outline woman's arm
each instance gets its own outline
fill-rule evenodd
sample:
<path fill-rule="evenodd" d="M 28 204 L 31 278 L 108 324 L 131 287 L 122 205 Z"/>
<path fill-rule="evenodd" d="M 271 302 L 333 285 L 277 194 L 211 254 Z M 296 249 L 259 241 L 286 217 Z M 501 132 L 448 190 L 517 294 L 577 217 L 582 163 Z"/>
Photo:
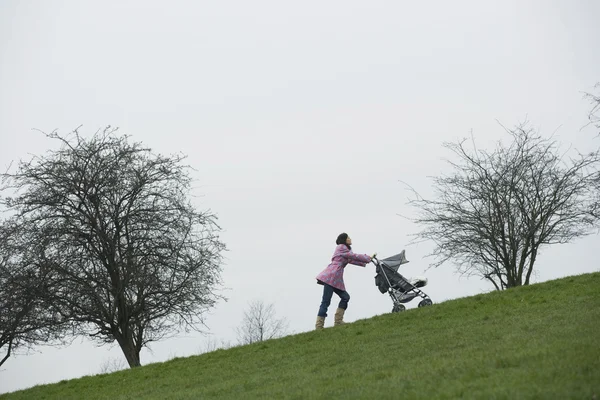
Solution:
<path fill-rule="evenodd" d="M 343 258 L 344 256 L 348 261 L 348 263 L 359 266 L 364 266 L 371 261 L 371 257 L 369 255 L 365 254 L 358 254 L 354 253 L 351 251 L 348 252 L 343 254 Z"/>

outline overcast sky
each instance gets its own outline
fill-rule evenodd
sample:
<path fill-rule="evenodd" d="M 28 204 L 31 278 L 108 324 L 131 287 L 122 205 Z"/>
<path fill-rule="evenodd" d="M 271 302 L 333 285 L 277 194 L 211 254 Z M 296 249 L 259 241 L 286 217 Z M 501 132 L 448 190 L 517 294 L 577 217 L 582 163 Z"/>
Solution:
<path fill-rule="evenodd" d="M 142 352 L 142 364 L 200 353 L 209 340 L 233 341 L 247 302 L 256 298 L 275 305 L 278 315 L 288 319 L 292 333 L 313 330 L 322 289 L 313 278 L 329 263 L 337 234 L 346 231 L 353 237 L 355 251 L 389 256 L 406 248 L 409 262 L 402 271 L 409 276 L 424 274 L 430 279 L 425 291 L 437 302 L 491 290 L 490 285 L 476 278 L 460 278 L 451 265 L 426 271 L 431 244 L 407 245 L 418 228 L 397 214 L 413 215 L 405 200 L 409 194 L 400 179 L 426 195 L 432 191 L 428 177 L 445 171 L 443 142 L 473 135 L 481 148 L 506 137 L 497 120 L 510 127 L 526 118 L 542 132 L 584 151 L 599 143 L 590 129 L 583 129 L 590 106 L 581 96 L 600 80 L 600 2 L 594 0 L 536 1 L 293 1 L 50 1 L 0 0 L 0 168 L 5 168 L 13 161 L 46 151 L 52 144 L 34 129 L 66 133 L 81 125 L 85 135 L 111 124 L 162 154 L 184 152 L 196 170 L 195 205 L 217 212 L 228 250 L 223 275 L 228 301 L 220 303 L 206 320 L 212 336 L 187 334 L 155 344 Z M 99 347 L 78 339 L 70 347 L 58 349 L 42 347 L 30 355 L 15 355 L 0 370 L 0 393 L 99 372 L 105 362 L 124 359 L 118 347 Z M 575 242 L 543 250 L 537 261 L 536 282 L 598 269 L 598 235 Z M 347 267 L 345 284 L 352 297 L 345 319 L 352 321 L 391 311 L 390 296 L 380 294 L 374 284 L 374 267 Z M 334 295 L 330 316 L 338 302 Z"/>

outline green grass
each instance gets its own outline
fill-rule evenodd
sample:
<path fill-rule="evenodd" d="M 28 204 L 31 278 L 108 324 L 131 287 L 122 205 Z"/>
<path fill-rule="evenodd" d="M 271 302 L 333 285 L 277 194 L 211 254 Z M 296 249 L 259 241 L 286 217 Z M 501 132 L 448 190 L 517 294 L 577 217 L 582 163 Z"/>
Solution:
<path fill-rule="evenodd" d="M 547 282 L 540 284 L 449 301 L 426 308 L 378 316 L 339 327 L 305 333 L 269 341 L 146 366 L 136 369 L 60 382 L 2 395 L 0 399 L 266 399 L 400 399 L 600 399 L 600 272 Z"/>

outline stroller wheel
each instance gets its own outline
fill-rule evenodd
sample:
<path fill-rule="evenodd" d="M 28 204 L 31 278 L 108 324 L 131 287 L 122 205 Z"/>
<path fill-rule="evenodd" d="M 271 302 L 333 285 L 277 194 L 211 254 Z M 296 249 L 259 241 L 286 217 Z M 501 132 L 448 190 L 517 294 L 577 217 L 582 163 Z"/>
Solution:
<path fill-rule="evenodd" d="M 393 306 L 392 313 L 394 313 L 404 311 L 406 310 L 405 306 L 401 304 L 397 304 Z"/>
<path fill-rule="evenodd" d="M 419 307 L 429 306 L 433 304 L 431 300 L 432 299 L 427 298 L 423 300 L 418 304 L 418 308 Z"/>

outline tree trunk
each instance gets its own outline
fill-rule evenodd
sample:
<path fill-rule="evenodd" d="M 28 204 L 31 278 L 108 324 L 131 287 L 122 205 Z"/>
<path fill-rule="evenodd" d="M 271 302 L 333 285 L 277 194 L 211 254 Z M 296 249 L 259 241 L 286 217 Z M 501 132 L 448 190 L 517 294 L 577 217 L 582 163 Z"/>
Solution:
<path fill-rule="evenodd" d="M 526 275 L 525 285 L 529 285 L 530 281 L 530 277 L 533 270 L 533 266 L 535 262 L 537 254 L 537 248 L 533 248 L 530 258 L 529 263 L 528 269 Z"/>
<path fill-rule="evenodd" d="M 139 354 L 139 350 L 136 347 L 131 337 L 125 338 L 119 334 L 116 338 L 119 345 L 123 352 L 130 367 L 131 368 L 137 367 L 141 366 Z"/>
<path fill-rule="evenodd" d="M 506 284 L 504 288 L 505 289 L 511 288 L 513 287 L 520 286 L 520 282 L 518 280 L 518 269 L 517 265 L 516 260 L 511 260 L 508 264 L 504 265 L 504 268 L 506 272 Z"/>

